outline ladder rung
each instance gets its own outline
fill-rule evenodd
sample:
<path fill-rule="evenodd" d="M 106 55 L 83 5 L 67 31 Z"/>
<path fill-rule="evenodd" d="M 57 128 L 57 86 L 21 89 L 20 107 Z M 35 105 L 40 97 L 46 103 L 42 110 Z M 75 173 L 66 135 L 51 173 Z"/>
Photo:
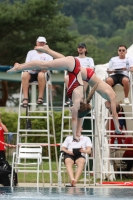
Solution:
<path fill-rule="evenodd" d="M 18 133 L 19 132 L 48 132 L 48 130 L 44 129 L 45 130 L 33 129 L 19 129 Z"/>
<path fill-rule="evenodd" d="M 18 146 L 23 145 L 34 146 L 38 145 L 43 146 L 48 146 L 48 143 L 26 143 L 22 142 L 24 143 L 18 143 Z M 57 144 L 60 145 L 60 143 Z M 50 144 L 50 146 L 51 146 L 51 145 Z M 53 144 L 53 146 L 54 146 L 54 145 Z"/>
<path fill-rule="evenodd" d="M 120 106 L 132 106 L 132 104 L 120 104 Z"/>
<path fill-rule="evenodd" d="M 90 137 L 91 136 L 92 138 L 92 133 L 90 134 L 81 134 L 85 136 L 89 136 Z M 95 135 L 95 137 L 96 137 L 96 136 Z"/>
<path fill-rule="evenodd" d="M 48 117 L 46 116 L 21 116 L 18 118 L 25 119 L 29 119 L 27 118 L 32 119 L 33 118 L 34 119 L 38 119 L 36 118 L 40 119 L 38 118 L 43 119 Z"/>
<path fill-rule="evenodd" d="M 133 119 L 133 117 L 118 117 L 118 119 Z M 104 117 L 104 119 L 112 119 L 112 117 Z"/>
<path fill-rule="evenodd" d="M 92 133 L 94 131 L 90 130 L 82 130 L 83 134 L 85 132 L 91 132 Z"/>
<path fill-rule="evenodd" d="M 30 136 L 48 136 L 48 134 L 20 134 L 19 136 L 21 137 Z M 53 138 L 53 135 L 49 134 L 50 138 L 52 136 Z"/>
<path fill-rule="evenodd" d="M 43 157 L 41 158 L 43 159 L 49 159 L 49 156 L 45 156 Z"/>
<path fill-rule="evenodd" d="M 32 105 L 41 106 L 36 103 L 28 103 L 28 105 Z M 47 107 L 47 103 L 44 103 L 40 105 L 42 106 L 46 105 Z M 23 105 L 23 103 L 20 103 L 20 105 Z"/>
<path fill-rule="evenodd" d="M 65 130 L 65 129 L 61 131 L 66 132 L 72 132 L 72 130 L 67 130 L 69 129 Z"/>
<path fill-rule="evenodd" d="M 47 113 L 47 111 L 30 111 L 32 110 L 28 111 L 28 113 Z M 49 113 L 54 111 L 51 110 L 52 111 L 48 110 L 50 111 L 48 111 Z"/>
<path fill-rule="evenodd" d="M 37 172 L 37 170 L 30 170 L 30 169 L 28 170 L 24 169 L 26 170 L 18 169 L 22 167 L 19 167 L 15 167 L 15 170 L 17 168 L 18 170 L 18 172 L 23 172 L 27 173 L 30 172 L 28 173 L 32 172 L 30 173 Z M 49 170 L 47 170 L 43 169 L 43 172 L 47 173 L 51 173 L 51 171 Z M 58 173 L 57 172 L 57 170 L 52 170 L 52 172 Z M 42 173 L 42 170 L 39 170 L 39 173 Z"/>
<path fill-rule="evenodd" d="M 70 116 L 65 116 L 62 118 L 67 119 L 73 118 Z M 85 116 L 84 119 L 92 119 L 91 115 L 90 117 L 86 116 Z"/>
<path fill-rule="evenodd" d="M 62 118 L 67 119 L 71 119 L 73 117 L 69 116 L 65 116 Z"/>
<path fill-rule="evenodd" d="M 65 129 L 61 131 L 65 132 L 72 132 L 72 130 L 67 129 Z M 86 132 L 90 133 L 94 132 L 91 130 L 85 130 L 81 132 Z"/>
<path fill-rule="evenodd" d="M 121 130 L 121 132 L 127 133 L 125 132 L 129 133 L 133 133 L 133 131 L 131 130 Z M 104 130 L 105 133 L 112 133 L 113 132 L 114 134 L 115 130 Z M 98 131 L 103 132 L 103 130 L 101 129 Z M 120 134 L 118 134 L 122 136 L 121 137 L 125 136 Z M 114 135 L 109 135 L 112 136 Z M 106 136 L 106 135 L 105 134 L 105 136 Z"/>

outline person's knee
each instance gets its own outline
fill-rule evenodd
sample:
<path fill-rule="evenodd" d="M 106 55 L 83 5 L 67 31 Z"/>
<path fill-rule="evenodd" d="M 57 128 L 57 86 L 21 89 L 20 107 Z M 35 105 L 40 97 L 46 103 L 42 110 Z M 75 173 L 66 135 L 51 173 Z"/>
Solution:
<path fill-rule="evenodd" d="M 108 77 L 110 78 L 108 78 L 104 81 L 111 86 L 113 86 L 114 83 L 112 78 Z"/>
<path fill-rule="evenodd" d="M 74 161 L 70 158 L 66 158 L 64 162 L 66 166 L 67 165 L 73 165 L 74 163 Z"/>
<path fill-rule="evenodd" d="M 78 159 L 74 162 L 78 165 L 76 166 L 84 166 L 85 162 L 85 159 L 83 157 Z"/>
<path fill-rule="evenodd" d="M 40 80 L 47 81 L 45 80 L 45 76 L 44 72 L 39 72 L 38 75 L 38 80 Z"/>
<path fill-rule="evenodd" d="M 28 72 L 23 72 L 22 77 L 22 82 L 24 80 L 28 80 L 29 82 L 30 78 L 30 73 Z"/>
<path fill-rule="evenodd" d="M 127 78 L 123 78 L 122 82 L 123 86 L 126 85 L 131 85 L 129 83 L 129 79 Z"/>
<path fill-rule="evenodd" d="M 72 118 L 72 122 L 77 120 L 78 110 L 76 106 L 74 104 L 72 108 L 71 107 Z"/>

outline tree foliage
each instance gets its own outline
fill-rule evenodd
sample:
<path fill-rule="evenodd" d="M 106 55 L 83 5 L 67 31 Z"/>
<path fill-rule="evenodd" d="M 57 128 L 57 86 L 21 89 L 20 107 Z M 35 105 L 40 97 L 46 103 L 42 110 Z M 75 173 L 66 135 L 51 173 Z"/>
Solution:
<path fill-rule="evenodd" d="M 132 0 L 103 0 L 76 0 L 70 1 L 72 0 L 63 1 L 65 0 L 60 0 L 60 2 L 63 2 L 62 12 L 64 13 L 72 19 L 73 26 L 75 29 L 74 31 L 70 25 L 70 31 L 75 33 L 79 36 L 76 40 L 78 44 L 80 41 L 85 42 L 89 50 L 89 56 L 94 57 L 95 64 L 99 64 L 107 62 L 112 56 L 117 55 L 117 47 L 121 44 L 125 44 L 128 48 L 133 42 L 132 30 L 133 16 L 133 7 Z"/>
<path fill-rule="evenodd" d="M 3 111 L 1 108 L 0 112 L 2 113 L 2 121 L 7 127 L 10 133 L 15 133 L 17 132 L 18 120 L 18 113 L 9 112 L 5 112 L 3 108 Z M 60 143 L 61 125 L 62 112 L 54 112 L 55 129 L 56 137 L 56 143 Z M 47 129 L 47 120 L 45 119 L 31 119 L 32 128 L 33 130 L 36 129 Z M 28 143 L 48 143 L 48 138 L 43 136 L 30 137 L 30 135 L 27 140 Z M 21 125 L 21 129 L 25 129 L 26 125 L 26 119 L 21 119 L 20 123 Z M 66 121 L 65 119 L 64 127 L 66 130 L 69 129 L 69 125 L 68 120 Z M 55 160 L 55 149 L 53 148 L 51 148 L 52 159 Z M 53 135 L 52 122 L 50 117 L 50 134 Z M 17 141 L 16 135 L 15 134 L 12 142 L 10 143 L 16 145 Z M 53 144 L 54 144 L 54 138 L 52 137 L 50 137 L 50 143 Z M 38 113 L 33 113 L 30 115 L 35 116 L 37 116 L 37 114 Z M 26 137 L 21 137 L 21 140 L 22 142 L 26 141 L 23 139 Z M 44 113 L 40 113 L 38 116 L 44 116 Z M 68 112 L 70 111 L 65 111 L 65 114 L 68 115 Z M 58 148 L 58 156 L 60 150 Z M 34 131 L 30 133 L 33 134 L 34 132 Z M 9 142 L 5 140 L 5 142 L 6 142 L 8 143 Z M 25 114 L 21 114 L 24 116 L 25 116 Z M 21 136 L 24 134 L 22 132 L 22 134 Z M 46 132 L 42 133 L 43 134 Z M 47 154 L 46 156 L 48 156 Z M 6 137 L 5 138 L 6 140 Z"/>
<path fill-rule="evenodd" d="M 77 25 L 79 33 L 84 34 L 88 33 L 100 37 L 111 37 L 113 34 L 113 32 L 120 28 L 124 28 L 126 24 L 127 21 L 133 20 L 133 7 L 132 0 L 122 0 L 124 1 L 118 0 L 113 0 L 109 1 L 105 0 L 81 0 L 83 1 L 76 0 L 70 1 L 72 0 L 68 0 L 64 2 L 64 0 L 59 0 L 64 3 L 64 7 L 63 5 L 62 12 L 63 12 L 68 16 L 72 16 L 75 18 Z"/>
<path fill-rule="evenodd" d="M 0 25 L 1 29 L 0 34 L 0 53 L 1 51 L 0 63 L 4 65 L 5 64 L 12 65 L 15 61 L 19 62 L 23 62 L 28 51 L 35 46 L 35 42 L 38 36 L 45 36 L 47 40 L 49 45 L 54 49 L 65 54 L 70 54 L 69 49 L 73 44 L 75 39 L 73 35 L 69 33 L 67 29 L 70 24 L 70 19 L 60 12 L 61 8 L 61 5 L 58 0 L 27 0 L 23 1 L 21 0 L 11 1 L 7 0 L 5 1 L 0 1 Z"/>
<path fill-rule="evenodd" d="M 121 43 L 129 47 L 133 42 L 133 7 L 132 0 L 81 0 L 31 0 L 0 0 L 0 25 L 1 29 L 0 34 L 0 53 L 1 51 L 0 62 L 1 65 L 12 65 L 16 62 L 24 62 L 27 52 L 34 48 L 35 42 L 38 36 L 45 36 L 50 47 L 66 56 L 71 55 L 76 56 L 77 43 L 85 42 L 89 51 L 88 56 L 93 57 L 95 64 L 99 64 L 106 63 L 113 56 L 117 56 L 117 48 Z"/>

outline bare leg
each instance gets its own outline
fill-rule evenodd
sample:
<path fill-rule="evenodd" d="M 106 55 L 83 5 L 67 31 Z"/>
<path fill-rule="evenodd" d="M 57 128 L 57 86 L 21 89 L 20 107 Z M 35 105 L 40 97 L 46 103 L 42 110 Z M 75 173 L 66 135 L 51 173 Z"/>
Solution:
<path fill-rule="evenodd" d="M 84 101 L 83 100 L 83 86 L 79 86 L 73 90 L 72 96 L 73 106 L 71 110 L 72 112 L 72 127 L 73 137 L 78 140 L 80 139 L 76 136 L 78 123 L 78 111 L 80 107 L 80 102 Z"/>
<path fill-rule="evenodd" d="M 78 118 L 77 129 L 76 135 L 79 137 L 81 136 L 82 128 L 83 124 L 83 120 L 85 119 L 81 118 Z"/>
<path fill-rule="evenodd" d="M 22 86 L 24 98 L 28 99 L 28 91 L 29 85 L 29 81 L 31 77 L 29 72 L 23 72 L 22 77 Z M 26 99 L 25 101 L 24 99 L 23 103 L 27 103 Z"/>
<path fill-rule="evenodd" d="M 69 175 L 71 182 L 75 179 L 74 178 L 73 168 L 72 168 L 74 164 L 74 161 L 70 158 L 66 158 L 65 161 L 65 163 L 68 175 Z"/>
<path fill-rule="evenodd" d="M 69 76 L 67 74 L 64 78 L 64 80 L 66 88 L 68 88 Z"/>
<path fill-rule="evenodd" d="M 76 184 L 80 176 L 81 175 L 84 168 L 85 163 L 85 159 L 84 158 L 80 158 L 75 161 L 75 162 L 77 165 L 77 169 L 75 175 L 75 184 Z"/>
<path fill-rule="evenodd" d="M 128 78 L 124 77 L 122 80 L 123 87 L 125 96 L 126 99 L 128 96 L 130 87 L 129 80 Z"/>
<path fill-rule="evenodd" d="M 85 94 L 89 84 L 87 83 L 89 82 L 83 81 L 84 85 L 84 94 Z"/>
<path fill-rule="evenodd" d="M 114 82 L 112 78 L 110 77 L 109 76 L 106 80 L 106 83 L 110 85 L 112 87 L 114 84 Z"/>
<path fill-rule="evenodd" d="M 73 71 L 73 69 L 75 65 L 75 61 L 73 57 L 71 56 L 67 56 L 69 57 L 62 57 L 64 58 L 57 59 L 50 61 L 33 61 L 21 64 L 17 63 L 15 63 L 14 68 L 11 69 L 6 72 L 9 73 L 14 73 L 19 72 L 25 70 L 29 70 L 27 69 L 32 70 L 33 68 L 33 70 L 37 69 L 42 70 L 57 70 L 62 71 L 64 70 Z"/>
<path fill-rule="evenodd" d="M 38 84 L 39 92 L 38 96 L 39 98 L 43 98 L 44 94 L 45 84 L 46 86 L 46 81 L 44 72 L 39 72 L 38 75 Z"/>

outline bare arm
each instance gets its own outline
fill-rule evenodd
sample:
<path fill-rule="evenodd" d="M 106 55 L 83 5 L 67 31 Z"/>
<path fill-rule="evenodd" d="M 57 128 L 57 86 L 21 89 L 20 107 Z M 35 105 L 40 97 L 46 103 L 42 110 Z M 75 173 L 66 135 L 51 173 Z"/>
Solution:
<path fill-rule="evenodd" d="M 65 56 L 51 49 L 50 49 L 48 45 L 44 45 L 46 46 L 38 47 L 40 46 L 35 46 L 34 50 L 35 48 L 35 50 L 49 54 L 51 56 L 56 59 L 59 58 L 65 57 Z"/>
<path fill-rule="evenodd" d="M 87 146 L 85 150 L 83 149 L 78 150 L 82 153 L 92 154 L 91 153 L 91 147 L 89 146 Z"/>
<path fill-rule="evenodd" d="M 133 67 L 130 67 L 130 72 L 133 72 Z"/>
<path fill-rule="evenodd" d="M 5 133 L 8 133 L 8 130 L 6 126 L 1 122 L 2 123 L 0 123 Z"/>
<path fill-rule="evenodd" d="M 62 146 L 61 149 L 61 151 L 63 151 L 68 154 L 73 155 L 74 155 L 73 152 L 72 152 L 68 150 L 67 149 L 66 147 Z"/>
<path fill-rule="evenodd" d="M 114 73 L 115 71 L 116 70 L 111 70 L 107 69 L 107 73 L 110 74 Z"/>

